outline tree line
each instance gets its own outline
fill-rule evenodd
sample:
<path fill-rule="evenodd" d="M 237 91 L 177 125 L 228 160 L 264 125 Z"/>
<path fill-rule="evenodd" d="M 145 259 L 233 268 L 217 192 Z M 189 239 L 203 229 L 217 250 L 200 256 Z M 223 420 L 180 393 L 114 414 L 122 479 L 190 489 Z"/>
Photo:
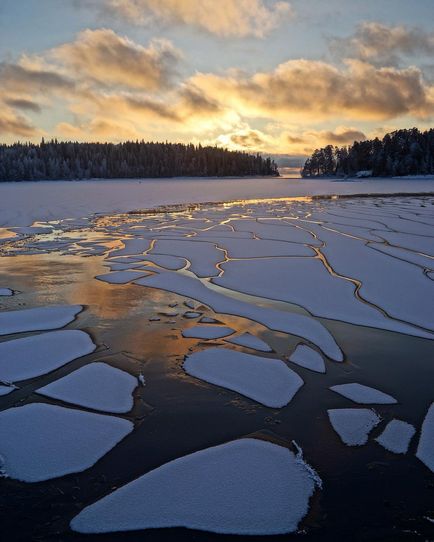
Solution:
<path fill-rule="evenodd" d="M 361 176 L 390 176 L 423 175 L 434 174 L 434 128 L 423 132 L 415 128 L 398 130 L 388 134 L 381 139 L 377 138 L 364 141 L 356 141 L 352 145 L 340 147 L 329 145 L 321 149 L 317 149 L 305 163 L 301 171 L 302 177 L 330 176 L 350 176 L 359 174 Z"/>
<path fill-rule="evenodd" d="M 108 178 L 137 178 L 187 176 L 274 176 L 279 175 L 277 167 L 272 158 L 265 158 L 260 155 L 214 147 L 189 144 L 131 141 L 117 144 L 111 143 L 95 143 L 61 142 L 54 140 L 45 143 L 43 138 L 40 144 L 20 143 L 10 145 L 0 144 L 0 181 Z"/>

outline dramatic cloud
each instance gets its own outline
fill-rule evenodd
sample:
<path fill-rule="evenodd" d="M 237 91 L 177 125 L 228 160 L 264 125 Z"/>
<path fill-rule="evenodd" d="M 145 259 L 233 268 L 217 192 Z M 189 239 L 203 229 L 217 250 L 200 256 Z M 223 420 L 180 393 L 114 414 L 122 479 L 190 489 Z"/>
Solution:
<path fill-rule="evenodd" d="M 176 67 L 181 55 L 167 40 L 152 40 L 148 47 L 144 47 L 108 29 L 99 29 L 97 30 L 86 30 L 80 33 L 75 41 L 56 48 L 52 51 L 52 56 L 63 64 L 65 68 L 71 70 L 81 78 L 86 77 L 103 85 L 115 85 L 146 90 L 155 90 L 169 86 L 176 72 Z"/>
<path fill-rule="evenodd" d="M 402 56 L 409 56 L 424 55 L 429 56 L 434 54 L 434 32 L 428 33 L 419 28 L 412 28 L 405 26 L 389 26 L 376 22 L 365 22 L 358 26 L 354 35 L 344 38 L 335 38 L 330 41 L 330 47 L 335 54 L 352 58 L 356 58 L 380 65 L 399 65 Z"/>
<path fill-rule="evenodd" d="M 138 24 L 149 25 L 159 23 L 170 25 L 188 25 L 219 36 L 245 37 L 249 36 L 263 37 L 281 23 L 283 19 L 292 15 L 292 9 L 288 1 L 240 0 L 100 0 L 81 0 L 85 4 L 93 4 L 100 7 L 102 2 L 106 10 L 131 22 Z"/>
<path fill-rule="evenodd" d="M 197 74 L 190 81 L 207 95 L 236 109 L 239 113 L 248 117 L 260 117 L 273 118 L 276 114 L 292 117 L 323 119 L 331 117 L 362 119 L 386 119 L 411 114 L 419 118 L 427 117 L 434 112 L 434 90 L 424 81 L 422 73 L 418 68 L 412 67 L 404 69 L 388 68 L 377 68 L 368 63 L 355 60 L 347 60 L 345 69 L 340 69 L 334 65 L 319 61 L 303 60 L 291 60 L 278 66 L 275 70 L 268 72 L 259 72 L 250 77 L 242 72 L 231 72 L 224 76 L 209 74 Z"/>

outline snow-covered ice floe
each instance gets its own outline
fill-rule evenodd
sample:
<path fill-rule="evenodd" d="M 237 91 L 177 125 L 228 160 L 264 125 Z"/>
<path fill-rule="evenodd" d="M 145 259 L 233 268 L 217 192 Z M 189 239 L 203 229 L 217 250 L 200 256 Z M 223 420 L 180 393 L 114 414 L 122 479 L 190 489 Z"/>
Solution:
<path fill-rule="evenodd" d="M 295 532 L 308 511 L 310 498 L 314 493 L 318 480 L 313 470 L 303 459 L 286 448 L 269 442 L 250 438 L 245 438 L 202 450 L 174 460 L 144 475 L 84 509 L 71 521 L 71 529 L 81 533 L 102 533 L 156 528 L 183 527 L 225 534 L 252 535 L 269 535 Z"/>
<path fill-rule="evenodd" d="M 422 425 L 416 456 L 434 473 L 434 403 L 432 403 L 428 410 Z"/>
<path fill-rule="evenodd" d="M 84 470 L 90 467 L 109 451 L 133 429 L 133 425 L 130 421 L 110 416 L 69 409 L 58 406 L 39 403 L 33 403 L 21 407 L 8 409 L 0 413 L 0 445 L 1 471 L 3 475 L 25 482 L 37 482 Z"/>
<path fill-rule="evenodd" d="M 62 305 L 60 306 L 54 306 L 26 309 L 11 311 L 0 312 L 0 335 L 10 334 L 23 332 L 48 330 L 61 328 L 73 321 L 77 315 L 81 312 L 83 307 L 80 305 Z"/>
<path fill-rule="evenodd" d="M 39 376 L 52 371 L 79 357 L 89 354 L 94 351 L 96 347 L 89 335 L 82 330 L 60 330 L 7 341 L 0 343 L 0 379 L 9 382 L 19 381 Z"/>
<path fill-rule="evenodd" d="M 311 348 L 306 345 L 298 345 L 296 349 L 289 358 L 289 362 L 290 361 L 300 366 L 311 370 L 317 372 L 321 373 L 325 373 L 326 371 L 324 360 L 320 354 Z"/>
<path fill-rule="evenodd" d="M 234 338 L 226 339 L 226 342 L 260 351 L 265 352 L 271 352 L 272 348 L 266 343 L 262 340 L 247 332 L 243 334 Z M 201 322 L 204 320 L 202 318 Z"/>
<path fill-rule="evenodd" d="M 401 420 L 394 419 L 388 423 L 381 435 L 375 439 L 379 443 L 388 451 L 398 454 L 405 454 L 408 450 L 410 442 L 415 433 L 415 428 L 410 424 Z"/>
<path fill-rule="evenodd" d="M 3 296 L 8 297 L 13 295 L 14 293 L 14 291 L 12 289 L 8 288 L 0 288 L 0 296 Z"/>
<path fill-rule="evenodd" d="M 7 395 L 16 389 L 15 386 L 4 385 L 0 385 L 0 396 L 4 396 Z"/>
<path fill-rule="evenodd" d="M 349 408 L 347 409 L 331 409 L 327 411 L 331 423 L 334 429 L 338 434 L 343 442 L 349 446 L 360 446 L 367 443 L 369 433 L 381 420 L 375 411 L 368 409 Z"/>
<path fill-rule="evenodd" d="M 106 282 L 112 284 L 126 284 L 135 280 L 146 276 L 150 274 L 148 271 L 130 270 L 120 270 L 96 276 L 95 278 L 101 281 Z"/>
<path fill-rule="evenodd" d="M 304 383 L 300 376 L 288 367 L 280 360 L 261 357 L 223 348 L 211 348 L 187 356 L 183 366 L 187 373 L 202 380 L 237 392 L 266 406 L 280 408 L 288 404 Z"/>
<path fill-rule="evenodd" d="M 137 379 L 124 371 L 101 362 L 95 362 L 84 366 L 62 378 L 55 381 L 37 390 L 37 393 L 66 402 L 85 407 L 112 413 L 124 413 L 130 411 L 133 406 L 133 399 L 132 394 L 138 383 Z"/>
<path fill-rule="evenodd" d="M 327 355 L 337 361 L 343 361 L 343 354 L 329 331 L 319 322 L 308 316 L 286 312 L 247 303 L 224 295 L 209 288 L 197 279 L 172 272 L 163 272 L 155 275 L 139 279 L 134 283 L 168 291 L 193 298 L 210 307 L 217 313 L 228 314 L 247 318 L 262 324 L 273 330 L 296 335 L 306 339 L 316 345 Z"/>
<path fill-rule="evenodd" d="M 182 331 L 182 336 L 185 338 L 210 339 L 210 340 L 222 338 L 232 334 L 236 331 L 231 328 L 223 326 L 209 325 L 204 326 L 202 325 L 196 325 L 196 326 L 186 329 Z"/>
<path fill-rule="evenodd" d="M 341 384 L 330 387 L 331 390 L 359 404 L 393 404 L 397 403 L 396 399 L 389 395 L 376 389 L 357 383 L 348 383 L 346 384 Z"/>

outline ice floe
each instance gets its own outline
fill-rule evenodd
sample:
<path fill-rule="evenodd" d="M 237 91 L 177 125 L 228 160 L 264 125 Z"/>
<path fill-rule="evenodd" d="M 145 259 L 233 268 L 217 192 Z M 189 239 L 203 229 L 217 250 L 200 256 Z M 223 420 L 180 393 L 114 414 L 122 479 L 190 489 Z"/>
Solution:
<path fill-rule="evenodd" d="M 290 533 L 296 531 L 300 522 L 308 512 L 310 498 L 315 490 L 316 480 L 309 465 L 287 448 L 261 440 L 245 438 L 196 452 L 169 462 L 131 482 L 81 511 L 71 522 L 71 529 L 81 533 L 100 533 L 170 527 L 183 527 L 225 534 L 252 535 L 268 535 Z"/>
<path fill-rule="evenodd" d="M 231 328 L 223 326 L 214 326 L 210 325 L 204 326 L 198 325 L 193 327 L 186 329 L 182 331 L 182 336 L 185 338 L 210 339 L 217 339 L 225 337 L 234 333 L 236 331 Z"/>
<path fill-rule="evenodd" d="M 216 239 L 216 242 L 220 248 L 223 248 L 227 251 L 230 258 L 247 258 L 270 257 L 295 256 L 314 256 L 315 252 L 309 247 L 302 244 L 292 243 L 281 241 L 257 239 L 233 239 L 226 238 L 222 239 Z"/>
<path fill-rule="evenodd" d="M 216 267 L 216 264 L 224 260 L 224 252 L 216 248 L 215 243 L 197 241 L 181 238 L 177 240 L 158 239 L 150 254 L 161 254 L 180 257 L 191 261 L 190 270 L 199 277 L 216 276 L 219 272 Z"/>
<path fill-rule="evenodd" d="M 186 318 L 191 319 L 198 318 L 202 314 L 201 312 L 191 311 L 187 311 L 182 315 Z"/>
<path fill-rule="evenodd" d="M 133 406 L 133 398 L 132 394 L 138 383 L 137 379 L 128 373 L 102 362 L 95 362 L 84 366 L 62 378 L 55 381 L 37 390 L 39 394 L 66 402 L 85 407 L 112 413 L 124 413 L 130 411 Z"/>
<path fill-rule="evenodd" d="M 401 420 L 394 419 L 388 423 L 381 435 L 375 439 L 379 443 L 387 450 L 397 454 L 405 454 L 408 450 L 410 442 L 415 433 L 415 428 L 410 424 Z"/>
<path fill-rule="evenodd" d="M 106 282 L 112 284 L 125 284 L 133 281 L 139 278 L 141 278 L 150 274 L 148 271 L 128 270 L 123 270 L 119 271 L 116 271 L 96 276 L 95 278 L 101 281 Z"/>
<path fill-rule="evenodd" d="M 262 340 L 247 332 L 239 336 L 232 338 L 226 340 L 226 342 L 260 351 L 265 352 L 271 352 L 272 348 L 266 343 Z"/>
<path fill-rule="evenodd" d="M 94 351 L 96 347 L 89 335 L 82 330 L 60 330 L 7 341 L 0 343 L 0 380 L 11 382 L 33 378 L 50 372 L 77 358 L 88 354 Z"/>
<path fill-rule="evenodd" d="M 216 324 L 220 323 L 219 321 L 213 318 L 207 317 L 202 317 L 199 321 L 204 324 Z"/>
<path fill-rule="evenodd" d="M 183 367 L 188 374 L 205 381 L 237 392 L 269 407 L 280 408 L 288 404 L 304 383 L 299 375 L 286 366 L 284 362 L 278 359 L 270 359 L 223 348 L 211 348 L 193 354 L 186 357 Z"/>
<path fill-rule="evenodd" d="M 224 274 L 213 279 L 212 282 L 229 289 L 265 298 L 298 304 L 317 316 L 345 321 L 351 323 L 433 338 L 433 335 L 419 330 L 403 322 L 392 320 L 375 307 L 360 301 L 355 297 L 356 285 L 345 279 L 332 275 L 319 259 L 307 258 L 285 258 L 266 258 L 247 260 L 232 260 L 221 264 Z M 417 268 L 366 248 L 371 253 L 403 265 L 411 267 L 414 273 L 420 275 L 419 280 L 429 284 Z M 382 307 L 382 300 L 380 296 L 377 301 Z"/>
<path fill-rule="evenodd" d="M 397 403 L 395 398 L 385 393 L 373 388 L 357 383 L 347 383 L 330 387 L 331 390 L 359 404 L 393 404 Z"/>
<path fill-rule="evenodd" d="M 286 312 L 247 303 L 224 295 L 210 289 L 197 279 L 171 272 L 162 272 L 162 273 L 136 280 L 136 284 L 161 289 L 197 299 L 202 303 L 212 308 L 215 313 L 230 314 L 246 318 L 260 323 L 273 330 L 296 335 L 306 339 L 316 345 L 327 355 L 336 361 L 343 361 L 343 355 L 331 334 L 321 323 L 308 316 Z"/>
<path fill-rule="evenodd" d="M 306 345 L 298 345 L 294 352 L 293 352 L 288 360 L 300 366 L 311 370 L 317 372 L 321 373 L 325 373 L 326 371 L 324 360 L 320 354 L 311 348 Z"/>
<path fill-rule="evenodd" d="M 110 257 L 114 257 L 134 255 L 142 254 L 148 250 L 151 246 L 151 242 L 149 239 L 137 238 L 132 239 L 123 239 L 124 248 L 119 249 L 115 250 L 110 253 Z"/>
<path fill-rule="evenodd" d="M 14 292 L 12 289 L 8 288 L 0 288 L 0 296 L 11 296 L 15 293 Z"/>
<path fill-rule="evenodd" d="M 15 386 L 12 386 L 0 385 L 0 396 L 3 396 L 7 395 L 16 389 Z"/>
<path fill-rule="evenodd" d="M 343 442 L 350 446 L 359 446 L 367 443 L 369 432 L 381 421 L 379 416 L 372 409 L 356 408 L 349 408 L 347 409 L 331 409 L 327 411 L 331 423 L 334 429 L 338 434 Z"/>
<path fill-rule="evenodd" d="M 37 482 L 84 470 L 90 467 L 109 451 L 133 429 L 133 425 L 130 421 L 111 416 L 86 412 L 40 403 L 33 403 L 17 408 L 13 408 L 0 412 L 0 458 L 2 462 L 0 469 L 4 475 L 25 482 Z"/>
<path fill-rule="evenodd" d="M 0 312 L 0 335 L 31 331 L 48 330 L 61 328 L 73 321 L 78 313 L 82 311 L 82 305 L 62 305 L 60 306 L 53 306 Z"/>
<path fill-rule="evenodd" d="M 422 425 L 416 456 L 434 473 L 434 403 L 432 403 L 428 410 Z"/>

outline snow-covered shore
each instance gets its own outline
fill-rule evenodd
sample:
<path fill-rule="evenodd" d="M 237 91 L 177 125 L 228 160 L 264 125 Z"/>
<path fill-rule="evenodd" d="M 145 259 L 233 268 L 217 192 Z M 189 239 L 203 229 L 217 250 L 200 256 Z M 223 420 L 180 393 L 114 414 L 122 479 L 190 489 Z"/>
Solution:
<path fill-rule="evenodd" d="M 410 193 L 434 193 L 434 178 L 414 179 L 405 178 L 397 179 L 373 179 L 353 180 L 319 179 L 291 179 L 283 178 L 186 178 L 130 180 L 50 181 L 0 183 L 0 227 L 27 226 L 36 221 L 42 221 L 89 216 L 96 213 L 111 213 L 153 208 L 163 205 L 209 202 L 218 202 L 242 199 L 253 199 L 309 196 Z"/>

